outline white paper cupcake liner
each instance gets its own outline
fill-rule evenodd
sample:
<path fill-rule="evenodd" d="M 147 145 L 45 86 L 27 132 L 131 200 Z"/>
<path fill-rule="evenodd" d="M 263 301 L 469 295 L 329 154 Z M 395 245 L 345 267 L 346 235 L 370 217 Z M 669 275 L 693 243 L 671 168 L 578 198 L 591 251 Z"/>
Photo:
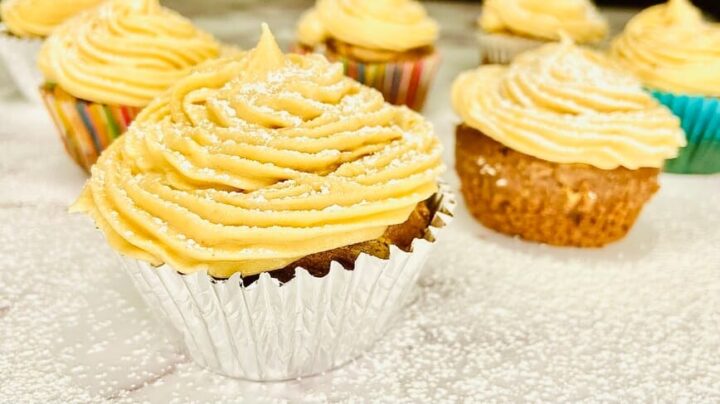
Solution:
<path fill-rule="evenodd" d="M 43 40 L 36 38 L 20 38 L 9 34 L 3 24 L 0 24 L 0 58 L 4 64 L 7 72 L 24 98 L 30 101 L 40 103 L 40 96 L 38 90 L 39 85 L 42 83 L 42 76 L 37 66 L 37 57 Z"/>
<path fill-rule="evenodd" d="M 539 40 L 504 34 L 491 34 L 480 31 L 477 35 L 480 53 L 480 64 L 510 64 L 516 56 L 529 50 L 537 48 L 548 43 L 547 41 Z"/>
<path fill-rule="evenodd" d="M 333 261 L 329 273 L 321 278 L 314 277 L 303 268 L 297 268 L 293 279 L 283 285 L 263 272 L 255 283 L 245 287 L 239 273 L 226 280 L 215 280 L 202 273 L 182 275 L 166 265 L 156 268 L 142 261 L 123 257 L 127 271 L 146 302 L 182 336 L 189 354 L 198 364 L 218 373 L 233 377 L 262 381 L 284 380 L 317 374 L 337 367 L 357 357 L 374 344 L 392 323 L 393 319 L 406 302 L 441 229 L 452 220 L 455 203 L 454 197 L 445 184 L 433 199 L 435 212 L 424 239 L 414 239 L 410 253 L 391 245 L 388 260 L 364 254 L 356 260 L 354 270 L 347 270 Z"/>

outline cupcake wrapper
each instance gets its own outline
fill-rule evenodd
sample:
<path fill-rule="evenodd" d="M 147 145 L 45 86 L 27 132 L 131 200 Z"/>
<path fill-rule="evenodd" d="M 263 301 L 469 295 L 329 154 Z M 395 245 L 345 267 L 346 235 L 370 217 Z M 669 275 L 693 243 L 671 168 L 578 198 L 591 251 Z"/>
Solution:
<path fill-rule="evenodd" d="M 514 58 L 520 54 L 547 44 L 547 41 L 538 40 L 503 34 L 491 34 L 480 31 L 477 35 L 480 53 L 480 64 L 510 64 Z"/>
<path fill-rule="evenodd" d="M 198 364 L 218 373 L 233 377 L 261 381 L 284 380 L 317 374 L 342 365 L 366 351 L 389 327 L 408 297 L 435 242 L 439 232 L 451 219 L 455 204 L 454 197 L 444 184 L 434 198 L 436 211 L 424 239 L 414 240 L 410 254 L 392 245 L 388 260 L 361 254 L 356 261 L 354 270 L 346 270 L 337 262 L 332 263 L 329 273 L 321 278 L 312 277 L 305 269 L 297 268 L 293 279 L 281 285 L 266 273 L 261 274 L 257 281 L 246 287 L 237 273 L 226 280 L 215 280 L 203 273 L 182 275 L 166 265 L 156 268 L 144 262 L 124 257 L 125 268 L 146 302 L 152 307 L 182 335 L 188 352 Z"/>
<path fill-rule="evenodd" d="M 432 81 L 438 68 L 440 61 L 439 55 L 435 53 L 426 57 L 412 61 L 387 63 L 366 63 L 352 60 L 342 56 L 328 54 L 329 59 L 343 64 L 346 75 L 367 86 L 372 87 L 380 91 L 387 102 L 397 105 L 405 105 L 417 111 L 422 110 Z"/>
<path fill-rule="evenodd" d="M 39 89 L 42 99 L 58 130 L 62 141 L 69 155 L 82 167 L 88 171 L 95 162 L 102 151 L 106 148 L 125 131 L 141 109 L 137 107 L 107 105 L 79 99 L 67 93 L 59 86 L 52 84 L 45 84 Z"/>
<path fill-rule="evenodd" d="M 666 162 L 665 171 L 674 173 L 693 174 L 703 174 L 720 173 L 720 99 L 698 96 L 685 95 L 656 91 L 651 91 L 652 95 L 660 102 L 671 110 L 675 115 L 679 117 L 687 139 L 687 146 L 680 150 L 678 157 Z"/>
<path fill-rule="evenodd" d="M 42 82 L 41 74 L 37 66 L 37 57 L 42 43 L 42 39 L 30 38 L 21 38 L 10 35 L 6 30 L 2 24 L 0 24 L 0 57 L 5 65 L 8 73 L 17 88 L 26 100 L 40 103 L 40 97 L 37 92 L 37 88 Z"/>
<path fill-rule="evenodd" d="M 441 61 L 439 54 L 435 52 L 422 58 L 398 62 L 376 63 L 367 63 L 351 59 L 328 50 L 324 45 L 315 49 L 315 53 L 323 53 L 329 61 L 343 63 L 345 75 L 367 86 L 372 87 L 380 91 L 387 102 L 397 105 L 405 105 L 417 111 L 422 110 L 431 84 Z M 305 54 L 313 52 L 310 48 L 297 44 L 290 49 L 296 53 Z"/>

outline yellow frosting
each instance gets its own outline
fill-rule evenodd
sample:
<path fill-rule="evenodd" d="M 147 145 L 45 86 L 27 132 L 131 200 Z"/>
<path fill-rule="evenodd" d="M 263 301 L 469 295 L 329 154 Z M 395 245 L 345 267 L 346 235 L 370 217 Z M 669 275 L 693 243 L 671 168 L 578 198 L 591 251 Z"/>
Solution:
<path fill-rule="evenodd" d="M 489 33 L 499 33 L 508 32 L 530 37 L 551 40 L 559 40 L 562 32 L 569 36 L 577 43 L 588 43 L 599 42 L 606 36 L 608 29 L 607 21 L 601 16 L 591 1 L 587 0 L 485 0 L 482 14 L 479 20 L 480 28 Z"/>
<path fill-rule="evenodd" d="M 704 21 L 701 12 L 686 0 L 672 0 L 667 3 L 651 7 L 640 13 L 629 22 L 623 33 L 614 40 L 611 49 L 611 55 L 636 74 L 647 86 L 664 91 L 720 97 L 720 25 Z"/>
<path fill-rule="evenodd" d="M 48 35 L 60 24 L 70 17 L 83 10 L 100 4 L 103 0 L 4 0 L 0 5 L 0 14 L 9 31 L 15 35 L 22 37 L 44 37 Z"/>
<path fill-rule="evenodd" d="M 114 248 L 123 253 L 155 264 L 168 263 L 180 272 L 206 271 L 222 278 L 237 272 L 248 275 L 285 266 L 303 256 L 380 237 L 388 226 L 405 222 L 418 203 L 436 193 L 438 176 L 442 170 L 441 147 L 429 123 L 411 110 L 385 103 L 380 93 L 344 76 L 342 65 L 328 63 L 321 55 L 283 55 L 266 26 L 256 49 L 239 56 L 211 62 L 182 80 L 143 110 L 130 129 L 101 155 L 74 210 L 89 212 Z"/>
<path fill-rule="evenodd" d="M 621 166 L 631 169 L 646 167 L 661 167 L 664 160 L 677 156 L 678 148 L 686 143 L 679 125 L 679 120 L 644 91 L 636 79 L 618 70 L 602 55 L 567 42 L 550 44 L 519 56 L 511 66 L 487 66 L 463 73 L 455 81 L 452 88 L 452 100 L 455 109 L 464 122 L 512 149 L 545 160 L 560 163 L 582 163 L 605 169 L 613 169 Z"/>
<path fill-rule="evenodd" d="M 111 0 L 92 10 L 85 11 L 57 29 L 46 41 L 41 50 L 39 61 L 39 66 L 47 80 L 59 84 L 63 89 L 76 97 L 102 103 L 142 107 L 188 73 L 193 66 L 220 54 L 220 45 L 212 36 L 195 28 L 189 20 L 172 11 L 162 7 L 157 0 Z"/>
<path fill-rule="evenodd" d="M 310 46 L 319 45 L 327 39 L 332 38 L 360 47 L 400 52 L 432 45 L 438 37 L 438 24 L 429 17 L 421 4 L 412 0 L 318 0 L 315 7 L 304 14 L 299 22 L 297 35 L 300 43 Z"/>

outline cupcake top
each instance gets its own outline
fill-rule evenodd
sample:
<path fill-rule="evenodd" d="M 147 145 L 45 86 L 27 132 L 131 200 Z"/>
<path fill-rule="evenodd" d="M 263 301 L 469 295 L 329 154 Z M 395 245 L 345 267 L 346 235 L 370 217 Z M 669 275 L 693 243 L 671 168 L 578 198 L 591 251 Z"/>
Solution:
<path fill-rule="evenodd" d="M 83 10 L 100 4 L 103 0 L 72 0 L 68 1 L 48 0 L 4 0 L 0 5 L 0 16 L 10 32 L 19 37 L 44 37 L 48 35 L 59 25 L 70 17 Z"/>
<path fill-rule="evenodd" d="M 111 0 L 94 9 L 85 11 L 68 21 L 53 32 L 43 45 L 39 58 L 39 66 L 47 81 L 58 84 L 66 91 L 76 97 L 96 102 L 109 104 L 142 107 L 190 71 L 193 66 L 220 54 L 220 44 L 210 35 L 194 27 L 189 20 L 170 10 L 162 7 L 157 0 Z"/>
<path fill-rule="evenodd" d="M 213 276 L 226 277 L 236 272 L 246 275 L 281 268 L 307 255 L 377 238 L 391 225 L 405 222 L 418 203 L 437 192 L 437 179 L 442 170 L 441 147 L 430 124 L 414 111 L 385 103 L 380 93 L 344 76 L 342 64 L 331 64 L 321 55 L 282 54 L 266 26 L 257 48 L 241 55 L 210 62 L 187 76 L 143 110 L 128 131 L 101 155 L 74 209 L 89 213 L 112 245 L 122 253 L 155 264 L 167 263 L 180 272 L 206 271 Z"/>
<path fill-rule="evenodd" d="M 607 34 L 608 28 L 607 21 L 599 13 L 592 2 L 588 0 L 485 0 L 482 13 L 479 19 L 479 26 L 488 33 L 508 33 L 547 40 L 559 40 L 562 32 L 569 36 L 577 43 L 592 43 L 601 41 Z"/>
<path fill-rule="evenodd" d="M 631 169 L 646 167 L 661 167 L 665 159 L 676 157 L 679 147 L 685 144 L 684 135 L 675 116 L 643 90 L 640 83 L 633 77 L 618 69 L 601 54 L 575 46 L 568 39 L 561 43 L 549 44 L 519 56 L 511 66 L 486 66 L 461 74 L 454 83 L 452 89 L 453 106 L 465 123 L 512 149 L 545 160 L 560 163 L 577 163 L 590 165 L 603 169 L 613 169 L 621 166 Z"/>
<path fill-rule="evenodd" d="M 663 91 L 720 97 L 720 25 L 705 21 L 700 11 L 687 0 L 671 0 L 667 3 L 651 7 L 641 12 L 629 22 L 623 33 L 614 40 L 611 49 L 611 55 L 638 76 L 646 86 Z"/>
<path fill-rule="evenodd" d="M 303 14 L 297 28 L 297 35 L 299 43 L 312 47 L 321 44 L 330 38 L 363 48 L 396 52 L 404 52 L 415 49 L 432 46 L 438 37 L 438 24 L 428 16 L 424 8 L 419 2 L 411 0 L 318 0 L 316 6 Z"/>

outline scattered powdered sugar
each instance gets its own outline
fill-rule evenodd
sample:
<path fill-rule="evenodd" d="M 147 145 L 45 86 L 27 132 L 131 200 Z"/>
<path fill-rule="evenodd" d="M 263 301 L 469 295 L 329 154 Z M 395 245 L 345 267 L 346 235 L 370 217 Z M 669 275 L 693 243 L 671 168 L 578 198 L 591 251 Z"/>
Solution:
<path fill-rule="evenodd" d="M 720 398 L 720 276 L 718 272 L 720 232 L 720 194 L 707 195 L 708 180 L 670 177 L 626 240 L 599 250 L 558 249 L 500 236 L 476 224 L 462 208 L 431 257 L 414 298 L 387 335 L 362 358 L 327 374 L 281 383 L 254 383 L 229 379 L 200 369 L 184 356 L 153 321 L 103 239 L 86 217 L 67 215 L 62 207 L 32 206 L 0 211 L 0 267 L 0 397 L 2 402 L 152 402 L 269 401 L 282 400 L 312 402 L 357 400 L 389 402 L 646 401 L 717 402 Z"/>

